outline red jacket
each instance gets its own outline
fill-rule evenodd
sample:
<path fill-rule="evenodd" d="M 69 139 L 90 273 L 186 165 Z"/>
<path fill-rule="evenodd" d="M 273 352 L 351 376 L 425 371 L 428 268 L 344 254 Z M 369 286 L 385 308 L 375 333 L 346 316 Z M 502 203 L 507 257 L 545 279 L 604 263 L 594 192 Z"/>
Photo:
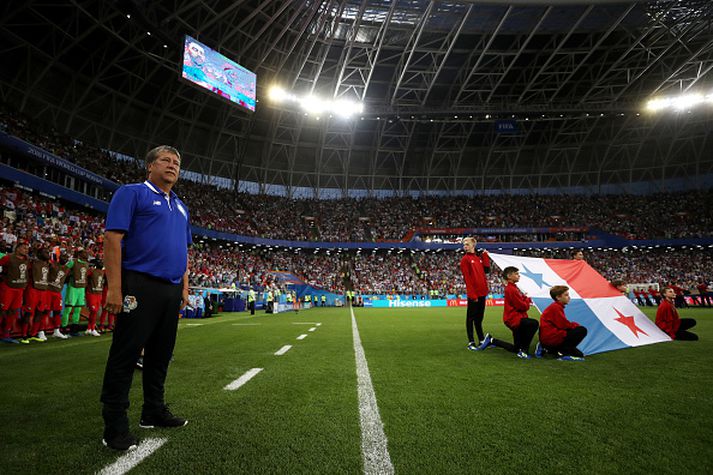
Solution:
<path fill-rule="evenodd" d="M 504 307 L 503 320 L 506 326 L 512 330 L 518 329 L 521 319 L 528 317 L 527 313 L 530 307 L 532 301 L 529 297 L 525 296 L 522 292 L 514 283 L 508 282 L 504 291 Z"/>
<path fill-rule="evenodd" d="M 566 330 L 578 327 L 578 323 L 569 321 L 565 316 L 564 305 L 558 302 L 554 302 L 543 311 L 540 320 L 540 342 L 546 347 L 555 347 L 561 345 L 566 336 Z"/>
<path fill-rule="evenodd" d="M 657 310 L 655 322 L 658 327 L 673 339 L 674 339 L 680 325 L 680 317 L 674 305 L 664 298 L 660 304 Z"/>
<path fill-rule="evenodd" d="M 480 257 L 474 253 L 466 253 L 463 257 L 460 263 L 460 268 L 466 284 L 467 297 L 474 300 L 486 296 L 489 292 L 488 284 L 484 269 L 490 267 L 490 260 L 487 252 L 483 251 Z"/>

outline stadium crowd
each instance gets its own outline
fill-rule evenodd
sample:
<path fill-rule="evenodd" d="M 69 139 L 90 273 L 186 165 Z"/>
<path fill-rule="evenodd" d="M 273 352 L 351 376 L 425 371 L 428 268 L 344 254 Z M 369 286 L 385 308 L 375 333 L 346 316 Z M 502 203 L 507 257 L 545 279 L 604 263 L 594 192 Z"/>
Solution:
<path fill-rule="evenodd" d="M 243 235 L 277 239 L 320 241 L 378 241 L 401 240 L 411 231 L 420 227 L 457 228 L 485 227 L 490 228 L 552 227 L 556 228 L 589 227 L 632 239 L 680 238 L 710 236 L 713 231 L 713 191 L 657 194 L 644 196 L 624 195 L 591 196 L 497 195 L 470 197 L 404 197 L 325 200 L 307 199 L 290 199 L 285 197 L 236 193 L 228 189 L 183 179 L 177 185 L 174 190 L 192 210 L 193 224 L 207 228 Z M 19 114 L 3 109 L 0 113 L 0 129 L 25 140 L 54 154 L 119 183 L 135 182 L 145 179 L 145 170 L 142 162 L 85 144 L 50 129 L 44 128 Z M 661 216 L 650 203 L 667 203 L 666 226 L 661 226 Z M 565 231 L 548 236 L 552 240 L 572 239 L 572 234 Z M 493 239 L 521 241 L 522 237 L 515 235 L 498 236 Z"/>
<path fill-rule="evenodd" d="M 430 290 L 437 290 L 442 294 L 462 294 L 463 290 L 457 264 L 458 256 L 451 252 L 416 252 L 381 251 L 365 254 L 297 252 L 285 248 L 243 247 L 230 242 L 206 241 L 196 235 L 196 243 L 191 251 L 190 284 L 199 287 L 259 286 L 271 283 L 273 270 L 292 272 L 311 285 L 336 292 L 342 291 L 344 272 L 350 273 L 354 288 L 366 293 L 426 293 Z M 2 208 L 0 239 L 1 250 L 9 252 L 20 239 L 71 256 L 76 248 L 85 248 L 90 256 L 101 257 L 104 226 L 103 215 L 14 187 L 0 186 L 0 204 Z M 676 284 L 687 289 L 695 289 L 701 280 L 710 282 L 713 256 L 709 248 L 637 248 L 586 251 L 586 260 L 609 280 L 636 283 Z M 515 253 L 534 257 L 571 258 L 571 250 L 521 250 Z M 502 285 L 496 271 L 490 274 L 490 286 L 493 293 L 502 293 Z"/>
<path fill-rule="evenodd" d="M 200 239 L 198 235 L 190 254 L 190 285 L 194 287 L 271 288 L 287 288 L 274 271 L 291 272 L 310 285 L 339 294 L 355 289 L 359 294 L 464 295 L 465 291 L 458 264 L 461 252 L 444 251 L 440 252 L 381 251 L 364 253 L 300 251 L 286 248 L 244 247 L 234 243 Z M 100 214 L 15 187 L 0 186 L 0 202 L 2 214 L 0 233 L 0 251 L 10 254 L 24 243 L 29 244 L 30 257 L 36 259 L 45 249 L 55 264 L 85 260 L 91 268 L 94 263 L 101 270 L 104 217 Z M 659 297 L 646 286 L 662 287 L 670 286 L 676 290 L 678 304 L 685 304 L 684 296 L 710 295 L 713 264 L 713 251 L 709 248 L 654 248 L 604 249 L 585 251 L 585 260 L 611 281 L 644 286 L 636 295 L 640 304 L 652 304 Z M 536 257 L 572 258 L 572 250 L 523 250 L 517 254 Z M 488 278 L 491 294 L 503 294 L 503 287 L 498 268 L 494 266 Z M 59 321 L 66 332 L 71 331 L 68 315 L 55 314 L 55 335 L 61 337 Z M 87 333 L 98 336 L 95 311 Z M 75 306 L 72 323 L 77 324 L 79 314 Z M 700 299 L 694 303 L 710 305 L 712 301 Z M 3 325 L 4 337 L 8 336 L 9 326 Z M 32 311 L 24 320 L 30 324 Z M 99 328 L 105 323 L 102 317 Z"/>

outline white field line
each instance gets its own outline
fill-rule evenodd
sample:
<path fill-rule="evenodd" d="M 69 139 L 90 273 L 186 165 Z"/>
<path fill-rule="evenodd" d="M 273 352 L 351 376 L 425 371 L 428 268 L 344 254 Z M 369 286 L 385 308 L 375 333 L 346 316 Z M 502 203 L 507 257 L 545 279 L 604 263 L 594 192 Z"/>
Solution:
<path fill-rule="evenodd" d="M 240 317 L 235 317 L 220 319 L 213 320 L 205 322 L 198 324 L 185 323 L 181 324 L 179 323 L 178 330 L 180 330 L 198 325 L 203 326 L 232 322 L 251 318 L 254 319 L 254 316 L 242 316 Z"/>
<path fill-rule="evenodd" d="M 316 323 L 315 325 L 319 327 L 320 325 L 321 327 L 321 323 Z"/>
<path fill-rule="evenodd" d="M 274 355 L 279 356 L 283 355 L 292 348 L 292 345 L 284 345 L 284 346 L 280 348 L 277 352 L 274 353 Z"/>
<path fill-rule="evenodd" d="M 142 441 L 136 449 L 125 454 L 120 457 L 112 464 L 102 469 L 97 475 L 121 475 L 126 473 L 136 466 L 167 442 L 167 438 L 149 438 Z"/>
<path fill-rule="evenodd" d="M 302 334 L 295 339 L 299 340 L 303 340 L 309 335 L 305 334 Z"/>
<path fill-rule="evenodd" d="M 205 324 L 201 323 L 187 323 L 184 325 L 189 326 L 202 326 Z"/>
<path fill-rule="evenodd" d="M 232 391 L 237 389 L 246 383 L 255 376 L 263 370 L 263 368 L 252 368 L 245 373 L 237 379 L 224 387 L 225 391 L 226 390 Z"/>
<path fill-rule="evenodd" d="M 358 397 L 360 418 L 362 455 L 365 475 L 374 475 L 393 474 L 394 470 L 388 450 L 388 442 L 383 427 L 372 382 L 353 310 L 350 306 L 352 325 L 354 349 L 355 353 L 358 390 Z"/>
<path fill-rule="evenodd" d="M 318 327 L 313 327 L 308 330 L 310 332 L 314 332 L 317 328 Z"/>

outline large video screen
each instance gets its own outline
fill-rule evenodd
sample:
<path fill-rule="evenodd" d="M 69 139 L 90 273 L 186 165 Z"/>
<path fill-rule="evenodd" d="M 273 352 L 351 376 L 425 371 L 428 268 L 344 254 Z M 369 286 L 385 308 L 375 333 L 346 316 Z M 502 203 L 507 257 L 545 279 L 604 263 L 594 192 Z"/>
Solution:
<path fill-rule="evenodd" d="M 252 72 L 186 34 L 184 45 L 184 51 L 182 73 L 183 78 L 214 93 L 219 96 L 241 106 L 250 111 L 255 111 L 256 97 L 256 75 Z"/>

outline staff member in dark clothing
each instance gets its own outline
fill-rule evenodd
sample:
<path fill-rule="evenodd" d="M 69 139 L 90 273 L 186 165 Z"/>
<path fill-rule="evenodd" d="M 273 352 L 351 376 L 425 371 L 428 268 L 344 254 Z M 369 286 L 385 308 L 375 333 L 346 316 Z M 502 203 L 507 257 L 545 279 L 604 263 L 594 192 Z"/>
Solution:
<path fill-rule="evenodd" d="M 467 308 L 466 329 L 469 342 L 467 348 L 473 351 L 482 350 L 488 347 L 491 342 L 490 334 L 484 335 L 482 324 L 484 316 L 486 297 L 489 292 L 487 279 L 485 274 L 490 272 L 490 259 L 486 251 L 476 250 L 477 241 L 472 237 L 467 237 L 462 240 L 465 253 L 460 263 L 460 268 L 466 285 L 467 301 Z M 473 327 L 477 333 L 480 343 L 476 344 L 474 340 Z"/>
<path fill-rule="evenodd" d="M 103 441 L 104 445 L 117 450 L 129 450 L 137 447 L 137 439 L 130 432 L 126 411 L 129 406 L 129 393 L 135 364 L 144 348 L 143 394 L 144 402 L 140 423 L 141 428 L 166 427 L 180 427 L 186 425 L 188 421 L 172 414 L 164 403 L 164 387 L 168 366 L 175 344 L 179 310 L 188 302 L 188 248 L 192 242 L 187 208 L 171 189 L 178 179 L 180 167 L 180 154 L 174 147 L 160 146 L 149 151 L 146 157 L 148 179 L 142 183 L 124 185 L 115 192 L 108 211 L 104 244 L 104 255 L 108 286 L 106 311 L 117 314 L 115 329 L 106 367 L 101 397 L 105 427 Z"/>

